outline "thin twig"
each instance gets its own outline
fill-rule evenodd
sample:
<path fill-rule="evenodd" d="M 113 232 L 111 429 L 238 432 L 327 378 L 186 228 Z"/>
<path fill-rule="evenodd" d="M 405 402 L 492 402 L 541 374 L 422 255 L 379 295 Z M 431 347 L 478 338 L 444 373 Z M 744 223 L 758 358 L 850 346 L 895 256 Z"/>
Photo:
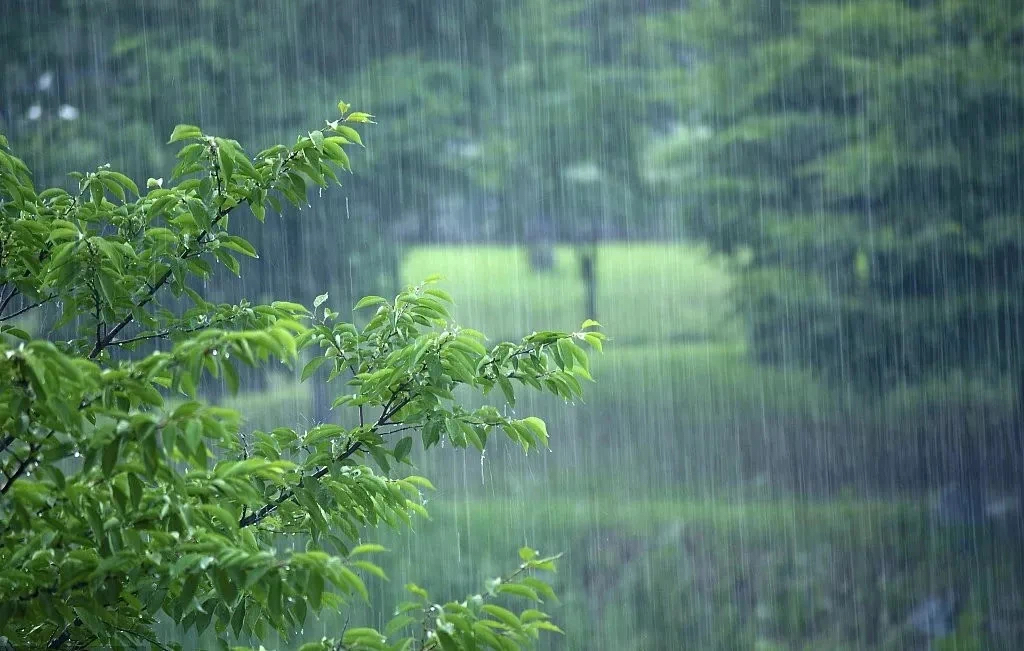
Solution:
<path fill-rule="evenodd" d="M 257 524 L 271 515 L 284 503 L 295 497 L 295 489 L 288 489 L 281 493 L 276 499 L 239 521 L 239 528 L 245 528 Z M 360 448 L 362 444 L 358 442 L 354 442 L 334 460 L 335 464 L 340 463 L 354 455 Z M 306 480 L 317 481 L 328 473 L 330 469 L 329 465 L 321 468 L 298 483 L 300 488 Z"/>
<path fill-rule="evenodd" d="M 154 647 L 158 648 L 165 651 L 171 651 L 172 647 L 160 643 L 157 639 L 142 632 L 122 628 L 115 626 L 111 626 L 116 630 L 128 635 L 144 640 Z"/>
<path fill-rule="evenodd" d="M 15 482 L 28 468 L 35 460 L 35 455 L 42 446 L 42 442 L 30 444 L 29 452 L 24 461 L 16 456 L 15 457 L 18 461 L 18 466 L 13 473 L 10 474 L 8 479 L 0 489 L 0 495 L 5 495 L 12 487 Z"/>
<path fill-rule="evenodd" d="M 47 645 L 46 649 L 59 649 L 71 639 L 71 630 L 73 627 L 81 625 L 81 620 L 77 617 L 74 621 L 64 626 L 64 627 L 60 634 L 52 638 Z"/>
<path fill-rule="evenodd" d="M 419 425 L 411 425 L 409 426 L 401 427 L 385 432 L 381 432 L 381 436 L 389 436 L 400 432 L 419 429 Z"/>
<path fill-rule="evenodd" d="M 40 301 L 23 308 L 6 316 L 0 317 L 0 322 L 4 322 L 9 320 L 31 310 L 41 306 L 56 298 L 55 293 Z"/>
<path fill-rule="evenodd" d="M 294 498 L 295 494 L 294 489 L 287 489 L 271 502 L 249 515 L 240 519 L 238 528 L 245 528 L 258 523 L 270 516 L 284 503 Z M 387 420 L 413 399 L 409 396 L 393 405 L 390 409 L 386 406 L 380 417 L 372 427 L 373 432 L 387 424 Z M 348 446 L 339 456 L 335 458 L 332 465 L 340 463 L 351 457 L 362 448 L 362 441 L 355 441 Z M 331 465 L 325 465 L 299 482 L 299 488 L 308 480 L 317 481 L 330 472 Z M 389 405 L 393 402 L 396 394 L 389 403 Z"/>
<path fill-rule="evenodd" d="M 103 332 L 102 328 L 105 324 L 102 320 L 102 309 L 96 280 L 92 285 L 93 301 L 94 299 L 95 311 L 94 316 L 96 320 L 95 333 L 97 347 L 103 338 Z M 92 247 L 90 245 L 90 251 L 92 251 Z"/>
<path fill-rule="evenodd" d="M 96 358 L 114 339 L 119 332 L 134 321 L 134 309 L 114 327 L 110 330 L 104 338 L 98 341 L 88 357 L 92 359 Z M 135 309 L 140 309 L 146 306 L 153 298 L 156 292 L 169 280 L 172 275 L 172 271 L 169 267 L 155 285 L 150 288 L 140 302 L 135 305 Z"/>
<path fill-rule="evenodd" d="M 2 314 L 11 300 L 19 293 L 19 289 L 16 287 L 14 287 L 9 295 L 5 297 L 0 305 L 0 314 Z"/>
<path fill-rule="evenodd" d="M 210 321 L 209 323 L 176 330 L 172 330 L 168 329 L 148 334 L 140 335 L 134 337 L 123 339 L 115 339 L 110 341 L 106 346 L 115 346 L 138 342 L 152 339 L 163 338 L 179 334 L 190 334 L 205 329 L 220 325 L 222 321 Z"/>

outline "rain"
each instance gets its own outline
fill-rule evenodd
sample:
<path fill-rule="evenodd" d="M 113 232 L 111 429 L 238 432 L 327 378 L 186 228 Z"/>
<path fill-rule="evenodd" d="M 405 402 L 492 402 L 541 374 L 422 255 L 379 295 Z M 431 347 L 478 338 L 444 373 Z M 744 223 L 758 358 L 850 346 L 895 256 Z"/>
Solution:
<path fill-rule="evenodd" d="M 608 338 L 592 358 L 582 400 L 522 390 L 511 405 L 499 393 L 461 396 L 470 407 L 491 404 L 506 418 L 541 417 L 550 435 L 550 450 L 529 451 L 495 433 L 483 452 L 445 442 L 425 451 L 413 435 L 413 471 L 434 483 L 424 502 L 431 518 L 365 534 L 390 550 L 376 559 L 389 580 L 367 576 L 368 600 L 309 614 L 297 638 L 273 638 L 266 647 L 288 649 L 359 626 L 384 628 L 412 581 L 441 602 L 471 598 L 517 565 L 524 545 L 561 558 L 543 609 L 564 633 L 541 634 L 536 648 L 577 650 L 788 649 L 1024 649 L 1024 5 L 1017 0 L 407 0 L 364 2 L 4 0 L 0 5 L 0 132 L 31 169 L 36 188 L 75 186 L 68 173 L 111 166 L 148 191 L 170 186 L 181 143 L 167 144 L 176 124 L 193 124 L 255 152 L 308 135 L 336 117 L 339 99 L 372 116 L 340 182 L 259 221 L 247 212 L 230 223 L 260 254 L 193 287 L 213 302 L 326 301 L 344 316 L 364 295 L 391 297 L 435 274 L 454 299 L 453 320 L 487 335 L 487 346 L 547 330 L 575 332 L 590 318 Z M 300 381 L 301 363 L 242 370 L 236 395 L 219 379 L 200 386 L 204 399 L 241 411 L 243 453 L 251 456 L 257 430 L 362 424 L 350 407 L 331 405 L 347 390 L 344 382 Z M 213 648 L 212 634 L 181 630 L 165 617 L 155 629 L 184 648 Z M 61 317 L 60 305 L 49 303 L 16 323 L 31 330 Z"/>

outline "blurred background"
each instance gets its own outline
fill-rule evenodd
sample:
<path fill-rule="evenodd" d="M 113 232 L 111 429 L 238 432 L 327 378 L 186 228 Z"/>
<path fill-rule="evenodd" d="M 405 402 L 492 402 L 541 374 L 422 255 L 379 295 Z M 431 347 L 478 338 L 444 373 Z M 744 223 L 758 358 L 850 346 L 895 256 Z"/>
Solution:
<path fill-rule="evenodd" d="M 339 98 L 375 116 L 343 188 L 327 189 L 306 209 L 238 226 L 267 256 L 205 291 L 211 298 L 303 301 L 329 291 L 333 309 L 442 273 L 460 322 L 501 340 L 597 318 L 612 341 L 596 361 L 585 405 L 526 399 L 515 408 L 547 419 L 553 451 L 527 457 L 499 443 L 483 454 L 442 448 L 417 462 L 439 489 L 429 505 L 433 518 L 388 539 L 391 582 L 375 585 L 375 604 L 393 604 L 405 580 L 415 580 L 442 597 L 460 597 L 505 570 L 522 544 L 565 554 L 557 584 L 563 602 L 549 609 L 568 634 L 546 644 L 561 649 L 1024 649 L 1024 438 L 1024 5 L 1016 0 L 383 0 L 377 2 L 160 0 L 0 0 L 0 130 L 35 172 L 37 186 L 68 185 L 67 173 L 108 163 L 140 180 L 169 175 L 176 149 L 163 143 L 181 121 L 239 141 L 251 152 L 304 133 L 334 116 Z M 335 392 L 279 371 L 247 377 L 241 396 L 210 395 L 242 410 L 250 428 L 346 420 L 329 409 Z M 335 612 L 306 627 L 336 634 L 350 614 Z"/>

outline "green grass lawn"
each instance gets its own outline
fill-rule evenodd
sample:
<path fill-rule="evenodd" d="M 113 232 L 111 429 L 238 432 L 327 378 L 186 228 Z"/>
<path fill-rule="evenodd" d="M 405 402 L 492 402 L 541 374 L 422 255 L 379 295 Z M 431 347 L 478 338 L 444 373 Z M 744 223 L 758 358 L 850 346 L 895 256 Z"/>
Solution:
<path fill-rule="evenodd" d="M 724 260 L 697 246 L 682 244 L 622 244 L 599 245 L 596 265 L 598 318 L 611 338 L 625 342 L 709 339 L 738 342 L 742 333 L 730 314 L 727 297 L 731 285 Z M 455 318 L 493 337 L 518 337 L 538 329 L 572 329 L 590 315 L 584 314 L 584 290 L 576 252 L 571 247 L 556 246 L 554 269 L 537 273 L 530 268 L 525 248 L 505 246 L 442 246 L 416 246 L 407 251 L 402 271 L 403 281 L 411 285 L 435 273 L 445 277 L 442 286 L 456 298 Z"/>

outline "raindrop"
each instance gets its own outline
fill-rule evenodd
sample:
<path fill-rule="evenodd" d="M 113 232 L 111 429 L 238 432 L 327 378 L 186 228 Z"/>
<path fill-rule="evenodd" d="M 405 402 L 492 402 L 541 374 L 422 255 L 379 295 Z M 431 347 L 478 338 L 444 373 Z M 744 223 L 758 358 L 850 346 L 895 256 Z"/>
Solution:
<path fill-rule="evenodd" d="M 58 110 L 58 116 L 63 120 L 69 121 L 77 119 L 79 116 L 79 111 L 76 107 L 66 104 L 62 104 Z"/>
<path fill-rule="evenodd" d="M 29 120 L 34 121 L 40 119 L 42 115 L 42 107 L 38 104 L 34 104 L 29 108 L 27 116 Z"/>
<path fill-rule="evenodd" d="M 37 87 L 39 91 L 49 91 L 53 85 L 54 75 L 52 71 L 46 71 L 38 78 Z"/>

